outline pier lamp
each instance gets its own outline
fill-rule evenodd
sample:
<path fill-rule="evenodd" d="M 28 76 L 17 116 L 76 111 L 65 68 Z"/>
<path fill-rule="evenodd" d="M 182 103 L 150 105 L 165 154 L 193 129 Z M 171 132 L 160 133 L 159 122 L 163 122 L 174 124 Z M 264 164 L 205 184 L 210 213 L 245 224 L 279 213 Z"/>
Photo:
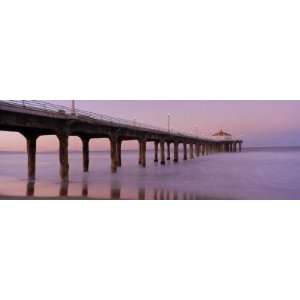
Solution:
<path fill-rule="evenodd" d="M 168 131 L 170 134 L 170 113 L 168 113 Z"/>
<path fill-rule="evenodd" d="M 75 115 L 75 110 L 76 112 L 75 105 L 75 100 L 72 100 L 72 115 Z"/>

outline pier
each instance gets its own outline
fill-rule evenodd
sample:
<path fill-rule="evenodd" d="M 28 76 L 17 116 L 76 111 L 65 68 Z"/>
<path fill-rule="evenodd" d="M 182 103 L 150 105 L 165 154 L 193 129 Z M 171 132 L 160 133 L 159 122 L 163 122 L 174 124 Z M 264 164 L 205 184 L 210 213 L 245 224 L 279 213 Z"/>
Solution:
<path fill-rule="evenodd" d="M 142 168 L 146 167 L 147 144 L 154 143 L 154 163 L 159 163 L 164 166 L 167 161 L 179 162 L 179 145 L 183 145 L 183 160 L 192 160 L 204 155 L 209 155 L 214 153 L 231 152 L 238 152 L 242 151 L 242 145 L 243 141 L 238 139 L 227 139 L 219 140 L 212 138 L 208 138 L 153 126 L 94 113 L 58 105 L 51 104 L 44 101 L 0 101 L 0 130 L 7 131 L 19 132 L 25 137 L 27 144 L 28 170 L 28 177 L 34 180 L 36 172 L 36 150 L 37 140 L 40 136 L 49 135 L 56 135 L 59 143 L 59 148 L 60 178 L 67 179 L 69 175 L 68 140 L 69 136 L 76 136 L 80 138 L 82 142 L 82 156 L 83 172 L 89 172 L 89 143 L 91 139 L 107 138 L 110 142 L 110 149 L 111 169 L 112 173 L 116 173 L 118 168 L 122 167 L 122 142 L 132 140 L 137 140 L 139 144 L 139 156 L 138 163 Z"/>

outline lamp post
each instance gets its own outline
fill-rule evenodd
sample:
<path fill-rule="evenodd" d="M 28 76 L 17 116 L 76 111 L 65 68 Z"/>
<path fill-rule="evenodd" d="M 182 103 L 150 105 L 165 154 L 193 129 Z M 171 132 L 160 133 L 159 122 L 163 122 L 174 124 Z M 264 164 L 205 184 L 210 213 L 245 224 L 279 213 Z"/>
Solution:
<path fill-rule="evenodd" d="M 168 131 L 170 134 L 170 115 L 168 112 Z"/>
<path fill-rule="evenodd" d="M 76 112 L 75 107 L 75 100 L 72 100 L 72 115 L 75 115 L 75 110 Z"/>

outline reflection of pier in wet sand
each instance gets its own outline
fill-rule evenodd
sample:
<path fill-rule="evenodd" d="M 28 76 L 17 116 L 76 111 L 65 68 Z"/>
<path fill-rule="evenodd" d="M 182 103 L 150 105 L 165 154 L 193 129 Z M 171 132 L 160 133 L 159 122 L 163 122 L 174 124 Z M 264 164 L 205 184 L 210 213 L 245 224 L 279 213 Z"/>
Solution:
<path fill-rule="evenodd" d="M 121 187 L 112 183 L 110 190 L 110 194 L 101 193 L 89 195 L 89 186 L 88 182 L 84 179 L 81 183 L 81 193 L 77 195 L 73 193 L 71 197 L 70 194 L 70 185 L 71 183 L 67 180 L 63 180 L 61 181 L 57 191 L 57 196 L 54 194 L 48 197 L 44 196 L 37 196 L 36 186 L 36 182 L 33 180 L 28 180 L 26 187 L 26 196 L 32 198 L 34 197 L 38 199 L 51 199 L 55 198 L 62 199 L 68 199 L 69 197 L 79 199 L 97 199 L 95 198 L 104 199 L 119 200 L 132 198 L 129 195 L 137 194 L 132 199 L 143 200 L 151 199 L 156 200 L 176 200 L 180 199 L 189 200 L 205 198 L 207 197 L 202 197 L 197 193 L 185 192 L 179 193 L 175 190 L 159 188 L 151 188 L 147 189 L 143 187 L 136 187 L 136 189 L 131 188 L 131 193 L 127 194 L 127 193 L 123 191 Z M 74 183 L 78 185 L 78 182 Z"/>

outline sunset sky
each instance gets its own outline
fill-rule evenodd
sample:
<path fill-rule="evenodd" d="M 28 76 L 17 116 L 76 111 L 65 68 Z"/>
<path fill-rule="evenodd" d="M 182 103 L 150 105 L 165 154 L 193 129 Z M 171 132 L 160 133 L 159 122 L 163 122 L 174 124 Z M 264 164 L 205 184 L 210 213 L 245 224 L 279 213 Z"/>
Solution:
<path fill-rule="evenodd" d="M 169 113 L 171 117 L 171 128 L 177 130 L 200 134 L 208 136 L 221 129 L 231 133 L 235 136 L 244 140 L 244 146 L 248 147 L 255 146 L 300 146 L 300 120 L 299 116 L 300 108 L 300 101 L 76 101 L 77 108 L 127 119 L 167 128 L 167 117 Z M 23 137 L 15 133 L 0 132 L 1 143 L 0 150 L 9 150 L 20 151 L 25 150 L 25 141 Z M 38 151 L 47 151 L 56 150 L 58 145 L 56 138 L 52 136 L 39 138 L 38 143 Z M 93 140 L 91 143 L 91 150 L 102 150 L 107 149 L 108 142 L 104 140 Z M 80 140 L 76 138 L 70 138 L 70 150 L 77 150 L 81 148 Z M 57 104 L 65 105 L 70 107 L 72 101 L 48 101 Z M 127 142 L 124 147 L 127 148 L 135 148 L 135 143 L 131 142 Z"/>

